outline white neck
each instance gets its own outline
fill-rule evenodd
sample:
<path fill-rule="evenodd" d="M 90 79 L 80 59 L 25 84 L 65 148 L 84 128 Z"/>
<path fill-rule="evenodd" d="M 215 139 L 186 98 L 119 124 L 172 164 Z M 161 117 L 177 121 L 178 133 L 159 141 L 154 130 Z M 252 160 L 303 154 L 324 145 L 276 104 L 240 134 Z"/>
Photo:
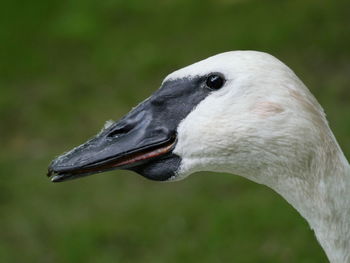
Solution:
<path fill-rule="evenodd" d="M 314 231 L 317 238 L 332 263 L 350 263 L 350 166 L 337 144 L 336 145 L 339 151 L 336 155 L 333 155 L 331 160 L 326 161 L 322 164 L 317 162 L 316 165 L 312 165 L 310 170 L 302 172 L 300 171 L 292 176 L 288 176 L 279 183 L 271 185 L 267 184 L 286 199 L 291 205 L 295 207 L 298 211 L 308 222 Z"/>
<path fill-rule="evenodd" d="M 270 187 L 286 199 L 307 220 L 332 263 L 350 263 L 350 167 L 328 125 L 323 109 L 307 88 L 289 68 L 271 56 L 262 53 L 246 51 L 221 54 L 172 73 L 167 79 L 172 79 L 211 74 L 211 72 L 219 72 L 225 76 L 226 81 L 222 89 L 212 93 L 197 105 L 193 111 L 180 123 L 177 132 L 177 143 L 173 152 L 181 157 L 181 165 L 174 179 L 179 180 L 196 171 L 218 171 L 234 173 Z"/>
<path fill-rule="evenodd" d="M 311 211 L 301 213 L 307 220 L 312 228 L 314 229 L 316 236 L 331 262 L 350 262 L 350 203 L 349 199 L 350 195 L 350 174 L 348 166 L 346 170 L 340 169 L 339 173 L 321 183 L 318 187 L 320 192 L 318 196 L 318 200 L 314 200 L 314 213 Z"/>

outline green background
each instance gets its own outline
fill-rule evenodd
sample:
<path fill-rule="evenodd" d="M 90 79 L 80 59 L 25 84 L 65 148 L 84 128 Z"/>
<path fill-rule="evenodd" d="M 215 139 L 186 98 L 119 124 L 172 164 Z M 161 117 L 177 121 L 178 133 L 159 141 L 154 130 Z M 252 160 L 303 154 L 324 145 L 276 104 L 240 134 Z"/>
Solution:
<path fill-rule="evenodd" d="M 3 1 L 0 10 L 0 143 L 0 262 L 327 262 L 326 258 L 308 225 L 291 206 L 270 189 L 233 175 L 209 173 L 196 174 L 184 181 L 171 184 L 152 182 L 130 172 L 115 171 L 61 184 L 52 184 L 45 176 L 48 164 L 55 156 L 83 142 L 97 132 L 106 120 L 119 118 L 158 88 L 163 78 L 171 71 L 220 52 L 239 49 L 251 49 L 269 52 L 288 64 L 306 84 L 325 108 L 332 128 L 346 155 L 350 157 L 350 92 L 349 88 L 350 64 L 350 0 L 319 1 L 207 0 L 100 1 L 84 0 L 52 1 L 34 0 L 30 1 Z"/>

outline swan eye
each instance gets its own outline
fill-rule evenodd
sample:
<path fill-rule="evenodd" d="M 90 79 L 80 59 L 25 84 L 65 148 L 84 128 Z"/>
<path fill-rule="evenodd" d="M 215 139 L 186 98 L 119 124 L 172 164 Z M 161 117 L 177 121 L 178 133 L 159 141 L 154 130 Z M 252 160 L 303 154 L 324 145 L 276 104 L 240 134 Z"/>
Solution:
<path fill-rule="evenodd" d="M 225 81 L 223 77 L 219 75 L 215 74 L 212 74 L 208 76 L 206 80 L 206 85 L 210 88 L 214 90 L 220 89 L 223 85 Z"/>

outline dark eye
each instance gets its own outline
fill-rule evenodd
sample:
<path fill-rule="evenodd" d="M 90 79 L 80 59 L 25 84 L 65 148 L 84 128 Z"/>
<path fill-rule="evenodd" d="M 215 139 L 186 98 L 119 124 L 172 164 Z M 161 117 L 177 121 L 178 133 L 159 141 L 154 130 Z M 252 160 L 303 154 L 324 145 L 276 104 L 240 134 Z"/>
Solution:
<path fill-rule="evenodd" d="M 211 74 L 213 75 L 209 75 L 206 80 L 206 85 L 210 88 L 214 90 L 220 89 L 223 85 L 225 81 L 223 77 L 219 75 L 215 74 Z"/>

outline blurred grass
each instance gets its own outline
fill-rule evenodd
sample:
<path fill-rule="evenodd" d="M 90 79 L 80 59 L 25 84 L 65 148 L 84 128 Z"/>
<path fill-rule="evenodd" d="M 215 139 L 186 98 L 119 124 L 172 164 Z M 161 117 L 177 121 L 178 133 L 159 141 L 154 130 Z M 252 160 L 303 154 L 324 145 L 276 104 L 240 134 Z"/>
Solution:
<path fill-rule="evenodd" d="M 106 120 L 119 118 L 158 87 L 163 77 L 175 69 L 220 52 L 239 49 L 253 49 L 269 52 L 288 64 L 301 78 L 324 106 L 333 129 L 348 158 L 350 154 L 350 91 L 348 87 L 350 72 L 349 1 L 306 1 L 214 0 L 117 1 L 96 1 L 86 0 L 50 1 L 37 0 L 28 2 L 6 1 L 0 11 L 0 114 L 1 120 L 0 179 L 0 262 L 326 262 L 326 258 L 305 221 L 280 197 L 268 189 L 235 176 L 204 173 L 192 176 L 185 181 L 172 184 L 149 182 L 131 173 L 119 171 L 61 184 L 51 184 L 44 176 L 48 164 L 54 156 L 82 142 L 97 132 Z"/>

